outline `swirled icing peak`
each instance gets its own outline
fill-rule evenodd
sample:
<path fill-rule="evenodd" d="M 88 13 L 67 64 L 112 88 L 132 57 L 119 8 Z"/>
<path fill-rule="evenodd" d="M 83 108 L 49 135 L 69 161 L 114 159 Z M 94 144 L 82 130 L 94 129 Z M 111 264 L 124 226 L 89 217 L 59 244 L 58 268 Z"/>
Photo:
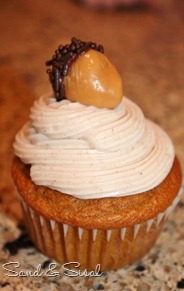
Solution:
<path fill-rule="evenodd" d="M 167 134 L 159 127 L 145 118 L 142 112 L 138 106 L 128 99 L 124 97 L 121 103 L 114 109 L 100 109 L 94 106 L 87 106 L 77 102 L 70 102 L 68 99 L 58 103 L 52 95 L 45 95 L 35 102 L 33 108 L 31 109 L 30 120 L 18 133 L 14 144 L 15 154 L 25 163 L 31 165 L 30 175 L 35 184 L 46 186 L 64 193 L 72 195 L 78 198 L 85 199 L 125 196 L 140 193 L 150 189 L 160 184 L 168 174 L 172 166 L 175 154 L 173 146 L 171 141 Z"/>

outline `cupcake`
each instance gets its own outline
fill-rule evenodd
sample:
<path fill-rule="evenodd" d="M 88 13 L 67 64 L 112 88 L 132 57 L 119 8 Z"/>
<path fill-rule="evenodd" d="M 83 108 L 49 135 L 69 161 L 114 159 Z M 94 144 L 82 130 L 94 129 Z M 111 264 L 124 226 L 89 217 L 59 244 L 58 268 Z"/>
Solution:
<path fill-rule="evenodd" d="M 15 155 L 12 166 L 12 175 L 22 207 L 26 226 L 31 238 L 39 250 L 48 256 L 55 259 L 60 263 L 78 262 L 81 269 L 94 270 L 98 264 L 102 271 L 120 268 L 137 260 L 144 256 L 154 244 L 166 219 L 179 200 L 182 193 L 181 189 L 182 179 L 181 167 L 175 153 L 173 145 L 167 134 L 156 124 L 145 118 L 140 108 L 129 99 L 123 96 L 122 81 L 118 72 L 105 55 L 103 47 L 92 42 L 84 42 L 72 37 L 70 44 L 59 46 L 51 60 L 45 62 L 48 67 L 47 72 L 52 85 L 53 91 L 36 100 L 31 110 L 30 119 L 16 135 L 14 146 Z"/>

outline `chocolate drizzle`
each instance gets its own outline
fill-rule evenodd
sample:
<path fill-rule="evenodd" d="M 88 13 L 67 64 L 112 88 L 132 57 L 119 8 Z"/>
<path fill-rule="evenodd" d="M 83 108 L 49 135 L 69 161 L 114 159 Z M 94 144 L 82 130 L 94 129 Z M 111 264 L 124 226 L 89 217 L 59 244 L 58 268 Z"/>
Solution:
<path fill-rule="evenodd" d="M 67 76 L 70 67 L 73 61 L 75 61 L 79 56 L 87 51 L 87 50 L 92 49 L 96 50 L 104 54 L 104 50 L 102 45 L 97 45 L 96 43 L 92 42 L 84 42 L 80 40 L 73 37 L 70 44 L 63 45 L 59 45 L 58 49 L 55 52 L 51 60 L 46 61 L 46 66 L 52 66 L 52 68 L 48 68 L 47 71 L 52 87 L 54 91 L 56 100 L 60 101 L 66 98 L 65 94 L 65 90 L 64 83 L 63 81 L 65 76 Z"/>

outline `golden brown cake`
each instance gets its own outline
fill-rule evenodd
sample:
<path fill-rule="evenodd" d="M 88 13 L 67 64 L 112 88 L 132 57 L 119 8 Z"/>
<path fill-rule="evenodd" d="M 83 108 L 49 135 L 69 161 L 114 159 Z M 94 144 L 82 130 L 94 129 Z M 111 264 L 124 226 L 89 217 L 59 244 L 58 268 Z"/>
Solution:
<path fill-rule="evenodd" d="M 55 95 L 49 94 L 42 97 L 36 102 L 31 110 L 30 120 L 17 135 L 14 147 L 16 156 L 13 161 L 12 170 L 12 175 L 22 206 L 26 225 L 30 235 L 35 244 L 42 252 L 63 264 L 67 262 L 78 262 L 81 269 L 93 270 L 100 263 L 100 270 L 108 270 L 121 267 L 139 259 L 152 247 L 159 234 L 165 220 L 180 199 L 182 175 L 180 166 L 175 154 L 172 143 L 166 133 L 150 121 L 145 119 L 140 109 L 133 103 L 122 95 L 122 87 L 119 74 L 103 54 L 103 48 L 91 42 L 86 43 L 73 38 L 69 46 L 60 46 L 51 60 L 46 63 L 53 68 L 48 71 Z"/>
<path fill-rule="evenodd" d="M 100 264 L 101 270 L 105 270 L 115 268 L 119 268 L 140 258 L 152 247 L 159 234 L 163 224 L 168 215 L 179 199 L 178 194 L 181 184 L 181 169 L 176 158 L 169 174 L 160 185 L 139 195 L 134 195 L 126 197 L 94 199 L 84 200 L 73 197 L 48 188 L 43 186 L 37 186 L 30 180 L 29 167 L 25 165 L 16 157 L 13 162 L 12 173 L 15 184 L 20 195 L 20 200 L 22 204 L 26 224 L 30 235 L 36 246 L 45 254 L 57 260 L 61 263 L 78 261 L 81 264 L 81 268 L 95 269 L 96 265 Z"/>

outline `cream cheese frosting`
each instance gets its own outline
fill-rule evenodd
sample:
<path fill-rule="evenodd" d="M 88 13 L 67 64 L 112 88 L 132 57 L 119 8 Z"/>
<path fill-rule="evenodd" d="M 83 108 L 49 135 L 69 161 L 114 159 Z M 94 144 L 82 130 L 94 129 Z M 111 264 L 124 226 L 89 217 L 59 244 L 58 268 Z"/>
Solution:
<path fill-rule="evenodd" d="M 63 193 L 69 194 L 81 199 L 86 199 L 125 196 L 136 194 L 149 190 L 159 185 L 165 178 L 171 169 L 174 159 L 175 154 L 173 145 L 167 134 L 158 126 L 144 117 L 143 113 L 137 105 L 124 96 L 121 103 L 115 109 L 100 109 L 93 106 L 87 106 L 77 102 L 72 102 L 65 100 L 58 102 L 53 98 L 51 94 L 47 94 L 36 101 L 31 109 L 30 120 L 17 134 L 14 145 L 15 155 L 19 157 L 25 164 L 31 164 L 30 172 L 31 178 L 35 184 L 49 187 Z"/>

